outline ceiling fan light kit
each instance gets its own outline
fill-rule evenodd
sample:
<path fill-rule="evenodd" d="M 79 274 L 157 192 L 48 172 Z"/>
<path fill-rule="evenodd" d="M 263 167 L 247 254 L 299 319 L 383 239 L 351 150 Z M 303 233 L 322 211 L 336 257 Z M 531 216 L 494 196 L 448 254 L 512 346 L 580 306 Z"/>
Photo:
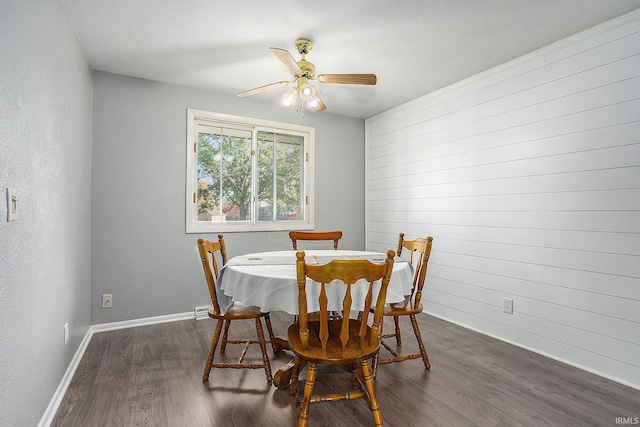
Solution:
<path fill-rule="evenodd" d="M 317 90 L 308 82 L 308 79 L 303 78 L 299 78 L 295 87 L 291 89 L 283 95 L 282 100 L 283 105 L 288 107 L 291 106 L 295 107 L 296 111 L 301 112 L 302 118 L 304 116 L 305 109 L 310 110 L 315 110 L 319 107 L 321 100 L 317 94 Z"/>
<path fill-rule="evenodd" d="M 293 77 L 293 81 L 283 81 L 262 86 L 239 93 L 239 97 L 248 96 L 285 85 L 292 84 L 292 88 L 283 95 L 282 102 L 286 107 L 293 106 L 304 117 L 305 109 L 317 112 L 324 111 L 326 107 L 316 87 L 309 82 L 314 80 L 321 83 L 342 84 L 374 85 L 378 82 L 375 74 L 322 74 L 316 77 L 314 64 L 306 60 L 305 56 L 312 49 L 312 42 L 307 39 L 300 39 L 295 42 L 295 46 L 302 58 L 297 62 L 288 51 L 278 48 L 269 48 L 290 71 Z"/>

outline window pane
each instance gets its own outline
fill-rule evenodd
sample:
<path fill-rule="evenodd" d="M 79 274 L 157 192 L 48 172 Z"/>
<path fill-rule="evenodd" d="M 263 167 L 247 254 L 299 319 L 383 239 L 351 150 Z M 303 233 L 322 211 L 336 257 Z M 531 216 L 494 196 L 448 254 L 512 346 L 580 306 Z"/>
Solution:
<path fill-rule="evenodd" d="M 220 222 L 225 221 L 251 221 L 251 131 L 247 130 L 218 127 L 200 123 L 198 127 L 198 162 L 197 166 L 198 180 L 197 202 L 198 208 L 198 221 Z"/>
<path fill-rule="evenodd" d="M 277 220 L 302 220 L 303 183 L 301 178 L 303 169 L 303 138 L 300 136 L 284 135 L 276 135 L 277 158 L 276 162 L 277 175 L 276 205 L 277 207 Z"/>
<path fill-rule="evenodd" d="M 259 131 L 258 136 L 258 211 L 258 221 L 274 221 L 274 210 L 273 206 L 274 194 L 274 187 L 273 182 L 275 174 L 274 159 L 274 147 L 275 143 L 274 139 L 275 135 L 269 132 Z"/>
<path fill-rule="evenodd" d="M 220 175 L 221 139 L 221 128 L 200 125 L 198 129 L 198 152 L 197 175 L 197 221 L 212 221 L 217 222 L 222 220 L 219 208 L 220 204 L 220 190 L 221 186 Z"/>
<path fill-rule="evenodd" d="M 258 135 L 258 187 L 259 221 L 278 221 L 299 220 L 303 219 L 302 203 L 303 183 L 301 179 L 303 168 L 303 137 L 299 136 L 260 131 Z"/>

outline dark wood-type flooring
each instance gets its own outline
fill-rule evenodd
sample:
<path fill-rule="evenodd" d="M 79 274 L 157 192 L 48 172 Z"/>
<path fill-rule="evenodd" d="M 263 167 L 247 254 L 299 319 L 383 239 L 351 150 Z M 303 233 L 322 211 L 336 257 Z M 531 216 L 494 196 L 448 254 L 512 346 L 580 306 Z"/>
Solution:
<path fill-rule="evenodd" d="M 617 417 L 640 417 L 640 390 L 636 390 L 422 313 L 418 318 L 432 366 L 430 371 L 425 371 L 420 359 L 380 366 L 376 382 L 376 391 L 386 426 L 615 426 Z M 263 370 L 212 369 L 210 382 L 202 382 L 201 378 L 215 322 L 205 318 L 131 328 L 94 334 L 54 419 L 53 426 L 295 426 L 297 417 L 292 395 L 267 384 Z M 311 406 L 309 426 L 363 426 L 374 425 L 364 399 L 349 401 L 317 403 Z M 331 392 L 350 388 L 350 375 L 338 369 L 320 366 L 317 379 L 317 390 Z M 276 335 L 283 335 L 293 317 L 284 313 L 271 313 Z M 252 322 L 240 322 L 232 326 L 231 335 L 255 334 Z M 403 320 L 404 350 L 414 352 L 409 322 Z M 282 352 L 272 357 L 273 372 L 291 359 L 291 352 Z M 233 362 L 243 346 L 227 345 L 227 357 Z M 260 360 L 259 348 L 253 344 L 247 358 Z"/>

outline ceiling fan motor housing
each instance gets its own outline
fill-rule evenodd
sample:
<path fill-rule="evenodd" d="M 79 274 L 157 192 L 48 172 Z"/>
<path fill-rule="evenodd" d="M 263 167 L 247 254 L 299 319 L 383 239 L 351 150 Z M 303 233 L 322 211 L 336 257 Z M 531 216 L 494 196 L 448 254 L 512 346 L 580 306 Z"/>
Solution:
<path fill-rule="evenodd" d="M 299 68 L 304 72 L 300 75 L 298 75 L 294 74 L 295 77 L 305 77 L 309 79 L 313 79 L 315 75 L 315 68 L 314 64 L 304 59 L 301 59 L 303 60 L 297 61 Z"/>

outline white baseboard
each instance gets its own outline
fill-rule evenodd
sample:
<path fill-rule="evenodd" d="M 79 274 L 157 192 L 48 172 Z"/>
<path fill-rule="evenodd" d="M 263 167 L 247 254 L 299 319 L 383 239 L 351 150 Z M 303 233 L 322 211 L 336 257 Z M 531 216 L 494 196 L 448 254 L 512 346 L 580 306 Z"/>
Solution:
<path fill-rule="evenodd" d="M 190 312 L 181 313 L 159 316 L 116 322 L 94 325 L 89 328 L 94 333 L 122 329 L 147 325 L 164 323 L 185 320 L 191 320 L 194 318 L 194 314 L 191 310 Z"/>
<path fill-rule="evenodd" d="M 52 422 L 69 385 L 81 360 L 93 334 L 90 327 L 85 335 L 63 377 L 37 427 L 48 427 Z"/>
<path fill-rule="evenodd" d="M 190 312 L 159 316 L 95 325 L 91 325 L 87 331 L 63 377 L 37 427 L 49 427 L 53 420 L 68 388 L 72 379 L 94 333 L 98 333 L 102 332 L 154 324 L 194 319 L 194 312 Z"/>

